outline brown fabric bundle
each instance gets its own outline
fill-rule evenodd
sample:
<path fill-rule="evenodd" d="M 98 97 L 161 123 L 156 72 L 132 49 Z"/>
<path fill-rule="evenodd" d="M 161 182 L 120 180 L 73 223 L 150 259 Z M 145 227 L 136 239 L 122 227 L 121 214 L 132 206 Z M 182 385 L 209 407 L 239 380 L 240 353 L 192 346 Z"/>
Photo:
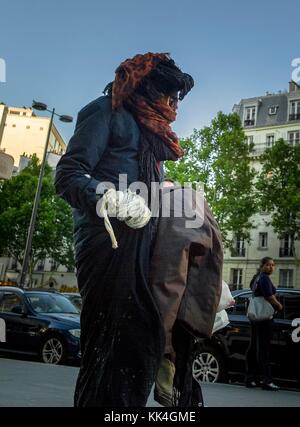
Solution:
<path fill-rule="evenodd" d="M 170 217 L 160 217 L 151 268 L 151 287 L 163 321 L 166 338 L 165 353 L 173 352 L 172 343 L 172 330 L 176 320 L 180 321 L 192 335 L 200 337 L 210 337 L 211 335 L 217 308 L 221 294 L 223 257 L 221 234 L 217 223 L 205 200 L 203 200 L 203 212 L 197 212 L 196 194 L 193 190 L 190 198 L 191 190 L 187 192 L 181 188 L 170 189 L 163 189 L 162 200 L 170 196 Z M 203 220 L 203 224 L 194 228 L 185 228 L 187 217 L 175 217 L 182 207 L 181 201 L 183 199 L 190 212 L 194 209 Z M 182 192 L 182 199 L 177 194 Z"/>

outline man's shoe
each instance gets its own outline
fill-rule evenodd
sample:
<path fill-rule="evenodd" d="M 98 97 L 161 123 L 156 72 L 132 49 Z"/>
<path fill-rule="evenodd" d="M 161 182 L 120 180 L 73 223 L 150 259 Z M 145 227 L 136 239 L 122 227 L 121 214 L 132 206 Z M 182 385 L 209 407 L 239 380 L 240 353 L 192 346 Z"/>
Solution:
<path fill-rule="evenodd" d="M 275 384 L 272 382 L 270 383 L 263 383 L 262 385 L 262 389 L 264 390 L 275 391 L 280 390 L 280 387 Z"/>

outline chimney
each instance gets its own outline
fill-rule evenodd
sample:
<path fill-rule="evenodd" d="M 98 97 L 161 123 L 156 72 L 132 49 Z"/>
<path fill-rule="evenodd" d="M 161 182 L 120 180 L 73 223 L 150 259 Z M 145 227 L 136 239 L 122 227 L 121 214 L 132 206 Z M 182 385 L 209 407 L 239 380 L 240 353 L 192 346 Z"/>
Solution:
<path fill-rule="evenodd" d="M 290 81 L 289 84 L 289 93 L 294 92 L 300 92 L 300 87 L 296 82 L 292 81 Z"/>

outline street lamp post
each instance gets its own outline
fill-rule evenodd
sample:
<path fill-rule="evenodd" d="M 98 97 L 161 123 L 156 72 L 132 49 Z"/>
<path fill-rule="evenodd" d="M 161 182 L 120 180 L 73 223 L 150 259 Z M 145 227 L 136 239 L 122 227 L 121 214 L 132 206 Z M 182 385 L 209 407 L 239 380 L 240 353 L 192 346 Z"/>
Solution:
<path fill-rule="evenodd" d="M 42 182 L 46 163 L 47 153 L 51 132 L 53 123 L 54 115 L 58 116 L 61 121 L 68 123 L 73 122 L 73 117 L 65 115 L 60 115 L 55 112 L 55 108 L 48 110 L 46 104 L 39 102 L 33 101 L 32 107 L 40 111 L 46 111 L 51 112 L 51 116 L 44 150 L 42 162 L 40 168 L 39 178 L 34 200 L 30 223 L 29 225 L 26 243 L 20 279 L 19 283 L 20 287 L 24 287 L 28 268 L 28 264 L 32 246 L 32 242 L 35 226 L 38 208 L 42 186 Z"/>

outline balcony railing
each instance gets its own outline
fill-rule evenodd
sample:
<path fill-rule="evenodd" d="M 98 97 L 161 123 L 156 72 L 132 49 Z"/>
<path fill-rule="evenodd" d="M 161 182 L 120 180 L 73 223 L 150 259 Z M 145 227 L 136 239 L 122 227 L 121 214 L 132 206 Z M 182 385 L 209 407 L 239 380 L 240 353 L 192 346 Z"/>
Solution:
<path fill-rule="evenodd" d="M 266 150 L 272 148 L 273 144 L 274 146 L 276 142 L 275 140 L 273 143 L 268 142 L 270 141 L 266 141 L 262 143 L 255 143 L 253 148 L 253 152 L 250 155 L 254 157 L 262 155 Z M 288 139 L 289 140 L 284 140 L 286 144 L 294 146 L 300 144 L 300 139 L 296 138 L 294 140 Z"/>
<path fill-rule="evenodd" d="M 298 113 L 296 114 L 289 114 L 289 121 L 291 121 L 300 120 L 300 114 Z"/>
<path fill-rule="evenodd" d="M 255 120 L 253 119 L 246 119 L 248 120 L 244 120 L 244 126 L 254 126 L 255 122 Z"/>
<path fill-rule="evenodd" d="M 245 248 L 235 248 L 231 250 L 231 256 L 234 257 L 245 257 Z"/>
<path fill-rule="evenodd" d="M 289 248 L 280 248 L 279 251 L 279 256 L 282 257 L 291 257 L 295 256 L 293 254 L 293 249 L 288 247 Z"/>

